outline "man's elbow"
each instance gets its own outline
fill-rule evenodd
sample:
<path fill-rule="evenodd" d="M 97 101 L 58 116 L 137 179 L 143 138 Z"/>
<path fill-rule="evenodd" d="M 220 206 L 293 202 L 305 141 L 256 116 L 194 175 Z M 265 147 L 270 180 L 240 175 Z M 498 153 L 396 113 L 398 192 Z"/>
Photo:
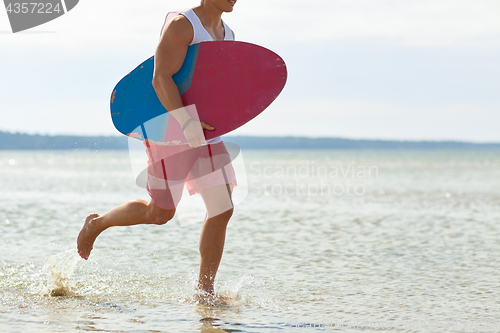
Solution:
<path fill-rule="evenodd" d="M 152 84 L 155 89 L 160 86 L 164 85 L 165 81 L 171 77 L 165 74 L 155 73 L 153 73 L 153 75 Z"/>
<path fill-rule="evenodd" d="M 153 75 L 152 84 L 153 87 L 156 91 L 161 85 L 161 77 L 158 75 Z"/>
<path fill-rule="evenodd" d="M 152 84 L 154 89 L 158 92 L 159 90 L 168 89 L 173 86 L 171 84 L 175 85 L 174 81 L 173 80 L 172 74 L 159 72 L 159 73 L 155 72 L 153 73 Z"/>

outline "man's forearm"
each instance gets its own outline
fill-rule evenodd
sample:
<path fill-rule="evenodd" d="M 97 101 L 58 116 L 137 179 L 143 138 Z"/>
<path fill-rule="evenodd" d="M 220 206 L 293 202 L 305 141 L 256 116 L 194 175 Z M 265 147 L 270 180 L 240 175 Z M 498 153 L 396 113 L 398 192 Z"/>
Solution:
<path fill-rule="evenodd" d="M 177 87 L 173 79 L 169 76 L 164 76 L 154 78 L 153 82 L 153 86 L 160 101 L 165 108 L 179 123 L 179 124 L 183 124 L 190 116 L 187 111 L 184 107 L 182 100 Z"/>

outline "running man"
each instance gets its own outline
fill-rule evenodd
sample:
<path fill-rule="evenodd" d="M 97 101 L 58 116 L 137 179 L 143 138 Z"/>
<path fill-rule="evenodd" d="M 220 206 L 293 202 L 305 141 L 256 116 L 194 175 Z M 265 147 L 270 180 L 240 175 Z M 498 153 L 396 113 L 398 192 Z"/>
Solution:
<path fill-rule="evenodd" d="M 185 185 L 191 194 L 199 193 L 203 198 L 207 212 L 200 236 L 199 249 L 201 258 L 198 282 L 198 288 L 203 297 L 214 298 L 214 281 L 223 252 L 227 224 L 233 213 L 231 194 L 237 180 L 228 154 L 220 137 L 205 141 L 202 129 L 213 130 L 212 126 L 191 118 L 193 106 L 184 106 L 177 87 L 171 77 L 181 68 L 190 45 L 206 41 L 234 40 L 234 34 L 221 19 L 223 13 L 232 11 L 237 0 L 202 0 L 200 5 L 194 8 L 168 14 L 163 27 L 156 52 L 153 85 L 158 96 L 163 105 L 179 123 L 187 140 L 190 145 L 170 145 L 145 140 L 146 151 L 148 155 L 148 191 L 151 197 L 151 201 L 132 200 L 102 215 L 90 214 L 86 219 L 77 239 L 78 252 L 83 259 L 88 259 L 96 239 L 103 231 L 111 227 L 150 224 L 163 225 L 174 217 L 176 208 Z"/>

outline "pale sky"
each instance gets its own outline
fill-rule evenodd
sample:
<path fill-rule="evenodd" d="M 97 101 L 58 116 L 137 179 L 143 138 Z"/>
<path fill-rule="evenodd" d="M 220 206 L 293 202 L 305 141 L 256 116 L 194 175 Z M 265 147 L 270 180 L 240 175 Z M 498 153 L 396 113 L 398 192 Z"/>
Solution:
<path fill-rule="evenodd" d="M 323 0 L 309 1 L 287 0 L 238 0 L 233 13 L 222 16 L 235 33 L 237 39 L 266 47 L 281 55 L 287 64 L 289 75 L 287 84 L 282 94 L 264 113 L 232 134 L 236 135 L 334 137 L 378 139 L 500 141 L 500 0 Z M 198 0 L 106 0 L 81 0 L 73 10 L 53 21 L 18 34 L 12 34 L 5 10 L 0 9 L 0 60 L 3 65 L 0 71 L 0 130 L 47 134 L 119 135 L 112 125 L 109 109 L 109 97 L 114 86 L 123 76 L 154 53 L 165 15 L 170 11 L 198 5 Z"/>

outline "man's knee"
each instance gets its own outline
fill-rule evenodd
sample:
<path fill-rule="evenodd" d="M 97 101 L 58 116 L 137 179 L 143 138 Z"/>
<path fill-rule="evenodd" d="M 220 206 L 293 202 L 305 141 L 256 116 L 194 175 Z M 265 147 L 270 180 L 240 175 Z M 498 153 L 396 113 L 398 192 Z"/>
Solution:
<path fill-rule="evenodd" d="M 175 213 L 175 209 L 166 210 L 158 208 L 159 207 L 154 207 L 149 209 L 148 214 L 148 219 L 151 224 L 162 225 L 166 224 L 169 221 L 174 217 Z"/>
<path fill-rule="evenodd" d="M 234 212 L 234 208 L 235 207 L 231 208 L 224 213 L 228 221 L 229 221 L 229 220 L 232 216 Z"/>
<path fill-rule="evenodd" d="M 222 213 L 209 219 L 210 222 L 215 223 L 221 225 L 222 223 L 225 227 L 227 225 L 234 212 L 234 208 L 231 208 Z"/>
<path fill-rule="evenodd" d="M 173 210 L 165 210 L 167 211 L 160 213 L 162 214 L 157 214 L 154 216 L 153 223 L 159 225 L 163 225 L 165 224 L 173 218 L 175 214 L 175 209 L 171 209 Z"/>

